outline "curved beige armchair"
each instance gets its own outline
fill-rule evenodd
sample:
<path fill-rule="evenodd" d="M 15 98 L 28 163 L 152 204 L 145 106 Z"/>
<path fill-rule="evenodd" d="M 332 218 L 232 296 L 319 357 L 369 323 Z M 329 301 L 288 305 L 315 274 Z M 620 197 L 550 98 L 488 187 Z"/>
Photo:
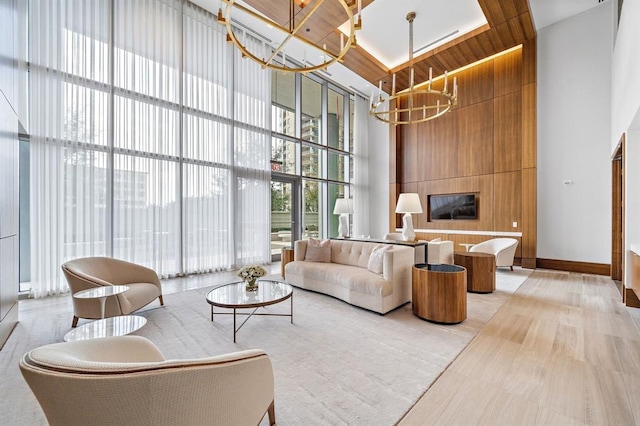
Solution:
<path fill-rule="evenodd" d="M 250 350 L 206 358 L 186 360 L 166 360 L 154 344 L 141 336 L 120 336 L 47 345 L 33 350 L 23 356 L 20 362 L 20 369 L 26 381 L 35 395 L 51 425 L 203 425 L 210 424 L 233 425 L 257 425 L 267 412 L 271 425 L 275 424 L 273 369 L 268 355 L 260 350 Z"/>
<path fill-rule="evenodd" d="M 100 286 L 119 285 L 126 285 L 130 288 L 126 292 L 107 298 L 105 306 L 105 317 L 110 317 L 129 314 L 145 306 L 157 298 L 159 299 L 160 305 L 163 305 L 162 290 L 160 281 L 155 271 L 146 267 L 114 258 L 102 257 L 77 258 L 61 265 L 72 295 L 79 291 Z M 101 319 L 101 311 L 99 299 L 79 299 L 73 298 L 74 312 L 72 327 L 76 327 L 79 318 L 94 319 Z"/>
<path fill-rule="evenodd" d="M 496 267 L 510 267 L 513 271 L 513 266 L 514 258 L 518 242 L 518 240 L 511 238 L 496 238 L 479 243 L 473 246 L 468 250 L 471 252 L 479 252 L 493 254 L 496 259 Z"/>
<path fill-rule="evenodd" d="M 396 241 L 404 241 L 404 237 L 403 237 L 402 233 L 394 232 L 392 233 L 388 233 L 383 236 L 384 241 L 385 240 Z"/>

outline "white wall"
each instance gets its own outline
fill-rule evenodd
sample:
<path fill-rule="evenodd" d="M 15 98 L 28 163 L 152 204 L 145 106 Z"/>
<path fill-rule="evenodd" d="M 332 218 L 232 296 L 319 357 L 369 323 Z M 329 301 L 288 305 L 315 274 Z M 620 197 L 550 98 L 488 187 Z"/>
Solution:
<path fill-rule="evenodd" d="M 611 86 L 612 28 L 613 2 L 606 2 L 585 12 L 541 29 L 537 41 L 538 135 L 537 257 L 541 258 L 601 263 L 611 263 L 611 191 L 610 182 Z M 572 184 L 565 186 L 564 180 L 570 180 Z"/>
<path fill-rule="evenodd" d="M 388 231 L 389 216 L 388 212 L 389 206 L 389 184 L 390 180 L 389 171 L 389 126 L 369 116 L 369 125 L 368 129 L 369 143 L 369 156 L 370 204 L 370 234 L 372 238 L 382 238 Z"/>
<path fill-rule="evenodd" d="M 629 128 L 640 107 L 640 24 L 640 0 L 624 1 L 613 54 L 612 79 L 612 118 L 611 151 L 613 153 L 620 138 Z"/>

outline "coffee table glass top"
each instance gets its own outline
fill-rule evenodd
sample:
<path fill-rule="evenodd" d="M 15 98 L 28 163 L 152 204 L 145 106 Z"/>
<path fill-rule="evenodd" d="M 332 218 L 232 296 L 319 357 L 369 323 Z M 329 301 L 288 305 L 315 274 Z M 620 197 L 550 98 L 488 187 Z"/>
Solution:
<path fill-rule="evenodd" d="M 206 296 L 207 302 L 215 306 L 230 308 L 249 308 L 265 306 L 278 303 L 290 297 L 293 291 L 292 286 L 287 283 L 269 280 L 257 280 L 258 290 L 253 292 L 245 291 L 246 283 L 239 282 L 223 285 L 212 290 Z"/>
<path fill-rule="evenodd" d="M 116 316 L 90 322 L 74 329 L 68 332 L 64 337 L 64 341 L 73 341 L 107 337 L 127 335 L 143 327 L 147 322 L 146 318 L 135 315 L 125 315 L 121 316 Z"/>

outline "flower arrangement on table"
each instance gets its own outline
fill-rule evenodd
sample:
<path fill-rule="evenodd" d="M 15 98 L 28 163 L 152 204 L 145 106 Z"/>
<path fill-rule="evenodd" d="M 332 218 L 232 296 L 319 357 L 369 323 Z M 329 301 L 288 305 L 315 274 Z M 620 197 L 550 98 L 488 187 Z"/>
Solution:
<path fill-rule="evenodd" d="M 267 272 L 262 266 L 258 265 L 252 265 L 248 266 L 244 266 L 238 271 L 236 275 L 242 279 L 246 284 L 246 291 L 258 291 L 258 286 L 256 282 L 257 278 L 265 276 Z"/>

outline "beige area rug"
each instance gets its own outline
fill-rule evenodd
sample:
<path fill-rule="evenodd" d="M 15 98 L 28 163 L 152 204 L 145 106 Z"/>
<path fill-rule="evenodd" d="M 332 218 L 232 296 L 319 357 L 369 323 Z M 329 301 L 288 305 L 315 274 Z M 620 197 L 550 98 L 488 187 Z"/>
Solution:
<path fill-rule="evenodd" d="M 336 425 L 343 424 L 392 425 L 399 421 L 435 380 L 469 343 L 528 276 L 532 271 L 517 269 L 513 272 L 499 270 L 497 274 L 497 291 L 491 294 L 468 294 L 468 318 L 459 325 L 436 325 L 415 317 L 408 304 L 384 316 L 354 307 L 331 297 L 298 289 L 294 289 L 294 325 L 285 317 L 253 316 L 238 333 L 236 345 L 232 340 L 232 315 L 216 316 L 215 322 L 210 322 L 210 307 L 205 300 L 206 288 L 165 295 L 165 306 L 148 309 L 139 313 L 148 319 L 148 324 L 136 333 L 152 340 L 168 358 L 195 358 L 253 348 L 263 349 L 270 355 L 275 373 L 276 414 L 278 425 Z M 69 326 L 69 312 L 58 309 L 59 314 L 28 315 L 29 319 L 21 322 L 0 354 L 0 371 L 3 377 L 0 387 L 0 402 L 4 423 L 14 425 L 31 425 L 46 424 L 43 414 L 19 373 L 18 360 L 23 353 L 42 344 L 61 341 Z M 267 307 L 272 312 L 288 312 L 289 303 Z"/>

